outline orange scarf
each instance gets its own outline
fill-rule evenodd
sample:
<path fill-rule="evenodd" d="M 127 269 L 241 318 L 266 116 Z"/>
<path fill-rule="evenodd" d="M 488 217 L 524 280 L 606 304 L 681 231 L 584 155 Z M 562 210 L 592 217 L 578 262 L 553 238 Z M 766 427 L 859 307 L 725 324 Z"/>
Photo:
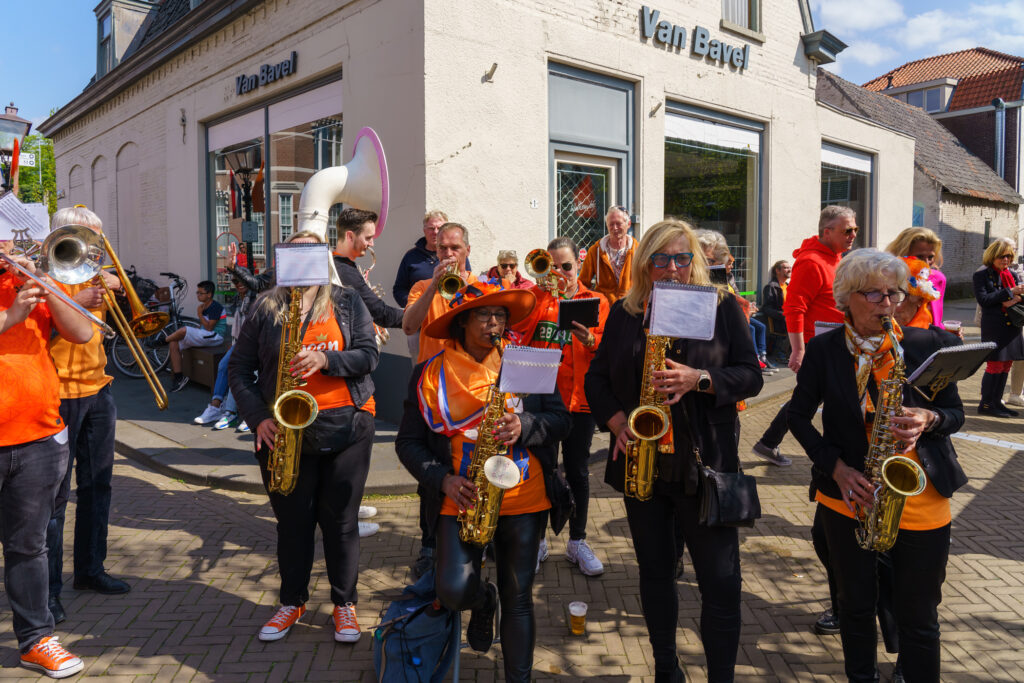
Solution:
<path fill-rule="evenodd" d="M 444 349 L 426 362 L 417 386 L 420 411 L 426 423 L 431 430 L 449 437 L 476 428 L 483 416 L 490 387 L 497 381 L 501 363 L 501 357 L 496 349 L 491 351 L 482 363 L 475 361 L 456 340 L 445 340 Z"/>
<path fill-rule="evenodd" d="M 862 337 L 853 328 L 848 316 L 845 322 L 845 339 L 847 348 L 854 357 L 857 388 L 863 416 L 874 410 L 867 388 L 869 379 L 873 375 L 878 383 L 887 378 L 895 362 L 891 352 L 893 347 L 890 336 L 885 334 L 869 337 Z M 902 340 L 903 334 L 897 322 L 893 319 L 893 331 L 897 340 Z"/>

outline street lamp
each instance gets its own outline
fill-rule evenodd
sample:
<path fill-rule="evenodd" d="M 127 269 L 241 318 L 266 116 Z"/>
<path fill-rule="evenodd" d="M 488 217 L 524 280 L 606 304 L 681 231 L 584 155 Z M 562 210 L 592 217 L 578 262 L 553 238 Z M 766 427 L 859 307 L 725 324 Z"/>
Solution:
<path fill-rule="evenodd" d="M 245 245 L 247 265 L 254 274 L 256 271 L 252 242 L 257 238 L 256 233 L 257 227 L 252 220 L 252 175 L 259 170 L 262 164 L 261 153 L 262 146 L 259 140 L 252 140 L 230 146 L 220 151 L 227 165 L 240 179 L 242 190 L 243 215 L 242 232 L 242 241 Z"/>
<path fill-rule="evenodd" d="M 4 114 L 0 115 L 0 173 L 3 177 L 3 181 L 0 187 L 5 192 L 11 190 L 15 184 L 11 174 L 14 158 L 14 151 L 16 146 L 20 147 L 22 139 L 27 135 L 31 127 L 31 122 L 17 116 L 18 109 L 11 103 L 6 108 Z"/>

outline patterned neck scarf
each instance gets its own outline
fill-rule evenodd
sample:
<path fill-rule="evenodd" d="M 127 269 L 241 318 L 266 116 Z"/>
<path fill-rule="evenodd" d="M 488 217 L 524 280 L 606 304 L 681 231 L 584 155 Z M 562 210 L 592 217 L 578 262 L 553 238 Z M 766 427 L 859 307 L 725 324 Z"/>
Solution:
<path fill-rule="evenodd" d="M 862 416 L 866 417 L 867 412 L 874 412 L 874 407 L 867 389 L 870 377 L 874 376 L 876 383 L 886 380 L 895 362 L 891 352 L 893 347 L 891 338 L 885 334 L 868 337 L 861 336 L 854 329 L 848 314 L 845 321 L 845 344 L 855 361 L 855 371 L 859 401 L 861 406 Z M 898 324 L 893 320 L 894 337 L 898 340 L 902 340 L 903 334 Z"/>
<path fill-rule="evenodd" d="M 610 242 L 609 235 L 605 235 L 601 241 L 601 249 L 607 253 L 610 262 L 617 279 L 621 277 L 626 255 L 633 244 L 633 238 L 627 234 L 625 245 L 619 249 L 614 249 L 610 247 Z"/>

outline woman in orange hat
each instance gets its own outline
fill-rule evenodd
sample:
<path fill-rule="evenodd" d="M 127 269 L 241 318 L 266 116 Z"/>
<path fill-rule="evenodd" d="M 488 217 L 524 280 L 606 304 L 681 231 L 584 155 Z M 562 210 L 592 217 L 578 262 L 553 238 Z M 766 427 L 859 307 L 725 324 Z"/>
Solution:
<path fill-rule="evenodd" d="M 506 398 L 506 414 L 496 420 L 492 434 L 497 442 L 509 447 L 520 481 L 505 491 L 494 538 L 498 586 L 480 579 L 483 548 L 460 540 L 458 514 L 472 508 L 477 500 L 476 486 L 467 476 L 491 389 L 499 377 L 506 327 L 524 320 L 536 304 L 533 292 L 506 288 L 502 282 L 479 281 L 466 286 L 451 299 L 450 310 L 424 328 L 425 335 L 444 340 L 443 350 L 414 369 L 396 442 L 397 456 L 419 482 L 426 519 L 437 538 L 435 587 L 440 601 L 451 610 L 472 609 L 466 640 L 475 651 L 487 652 L 493 640 L 493 617 L 499 599 L 502 605 L 501 636 L 505 681 L 530 681 L 535 635 L 532 594 L 538 549 L 549 515 L 563 523 L 567 512 L 559 502 L 563 485 L 556 472 L 557 445 L 570 431 L 570 417 L 558 393 Z"/>

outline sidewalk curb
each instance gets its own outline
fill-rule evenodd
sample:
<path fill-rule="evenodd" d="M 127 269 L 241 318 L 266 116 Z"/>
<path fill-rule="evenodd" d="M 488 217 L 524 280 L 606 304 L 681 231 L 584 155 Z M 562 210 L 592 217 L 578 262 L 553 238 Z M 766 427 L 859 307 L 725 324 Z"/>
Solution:
<path fill-rule="evenodd" d="M 250 479 L 233 479 L 211 475 L 207 473 L 200 474 L 182 469 L 162 462 L 155 457 L 135 448 L 121 439 L 115 437 L 115 448 L 116 452 L 162 475 L 194 485 L 257 494 L 265 494 L 265 490 L 261 481 L 254 481 Z"/>

